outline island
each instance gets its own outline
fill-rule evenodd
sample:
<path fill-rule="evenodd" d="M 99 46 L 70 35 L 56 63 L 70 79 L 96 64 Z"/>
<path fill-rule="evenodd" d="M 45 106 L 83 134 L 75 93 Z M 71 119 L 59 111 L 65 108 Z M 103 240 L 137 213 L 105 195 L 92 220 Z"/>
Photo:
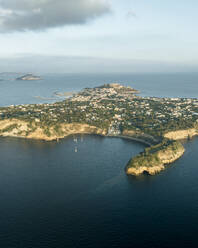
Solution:
<path fill-rule="evenodd" d="M 110 137 L 117 137 L 131 139 L 144 143 L 146 147 L 143 152 L 130 159 L 125 168 L 126 174 L 137 176 L 143 174 L 147 174 L 154 175 L 165 169 L 167 164 L 172 163 L 181 157 L 184 153 L 185 149 L 180 141 L 184 139 L 189 139 L 198 134 L 198 99 L 192 98 L 170 98 L 148 97 L 142 97 L 138 95 L 138 91 L 130 87 L 114 83 L 92 88 L 86 88 L 66 99 L 62 101 L 53 103 L 21 105 L 5 107 L 0 107 L 0 136 L 8 136 L 49 141 L 58 140 L 74 134 L 95 134 Z"/>
<path fill-rule="evenodd" d="M 41 77 L 37 76 L 34 75 L 29 73 L 30 74 L 26 74 L 17 78 L 16 79 L 16 80 L 20 80 L 29 81 L 41 80 Z"/>

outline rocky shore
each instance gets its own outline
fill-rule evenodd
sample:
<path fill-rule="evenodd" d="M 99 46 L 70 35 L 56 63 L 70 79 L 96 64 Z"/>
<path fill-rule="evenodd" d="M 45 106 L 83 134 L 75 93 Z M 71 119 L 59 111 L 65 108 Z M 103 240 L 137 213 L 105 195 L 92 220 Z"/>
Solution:
<path fill-rule="evenodd" d="M 154 175 L 165 169 L 165 165 L 172 163 L 181 157 L 185 151 L 184 147 L 179 141 L 179 140 L 188 138 L 197 135 L 196 129 L 187 129 L 185 130 L 180 130 L 172 132 L 168 132 L 164 135 L 164 139 L 161 141 L 156 137 L 143 133 L 125 130 L 119 135 L 113 135 L 113 137 L 117 137 L 130 139 L 138 141 L 143 143 L 149 146 L 141 153 L 129 161 L 125 169 L 126 173 L 137 176 L 146 173 L 152 175 Z M 72 123 L 74 124 L 61 124 L 53 126 L 44 126 L 40 123 L 34 122 L 30 122 L 17 119 L 7 119 L 0 121 L 0 136 L 9 137 L 17 137 L 22 138 L 42 140 L 49 141 L 58 140 L 74 134 L 94 134 L 106 136 L 109 136 L 107 130 L 86 124 Z"/>
<path fill-rule="evenodd" d="M 127 174 L 129 175 L 133 175 L 138 176 L 142 174 L 146 173 L 150 175 L 154 175 L 165 169 L 166 165 L 174 162 L 180 158 L 184 154 L 185 150 L 183 146 L 180 142 L 180 140 L 190 139 L 197 135 L 198 135 L 198 131 L 194 128 L 189 128 L 191 129 L 178 130 L 164 133 L 164 139 L 161 144 L 160 142 L 156 145 L 151 144 L 150 148 L 148 150 L 147 148 L 141 153 L 134 158 L 131 159 L 128 163 L 125 169 Z M 147 137 L 147 135 L 144 136 Z M 158 149 L 155 148 L 158 147 Z"/>
<path fill-rule="evenodd" d="M 7 137 L 15 137 L 40 140 L 51 141 L 61 139 L 73 134 L 91 134 L 106 135 L 107 131 L 96 127 L 85 124 L 80 124 L 76 123 L 70 124 L 64 124 L 56 125 L 51 127 L 43 126 L 35 122 L 31 123 L 16 119 L 10 119 L 8 120 L 1 120 L 0 123 L 0 136 Z"/>
<path fill-rule="evenodd" d="M 198 133 L 197 129 L 193 128 L 188 129 L 180 130 L 168 132 L 164 134 L 164 137 L 172 140 L 179 140 L 186 139 L 190 138 L 190 139 L 197 135 L 198 135 Z"/>
<path fill-rule="evenodd" d="M 141 153 L 129 161 L 126 167 L 126 173 L 129 175 L 133 175 L 137 176 L 146 173 L 150 175 L 154 175 L 165 169 L 165 166 L 174 162 L 178 159 L 184 154 L 185 150 L 182 144 L 178 141 L 167 140 L 163 140 L 162 142 L 158 144 L 145 149 L 144 152 Z"/>

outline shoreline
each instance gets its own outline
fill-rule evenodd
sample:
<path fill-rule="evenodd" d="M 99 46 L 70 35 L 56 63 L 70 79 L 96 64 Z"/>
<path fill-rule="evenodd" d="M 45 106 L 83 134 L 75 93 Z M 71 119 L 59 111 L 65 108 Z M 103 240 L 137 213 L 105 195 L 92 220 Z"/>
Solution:
<path fill-rule="evenodd" d="M 19 138 L 37 140 L 48 142 L 57 142 L 61 139 L 64 139 L 70 136 L 75 135 L 99 135 L 105 137 L 118 138 L 125 139 L 141 143 L 146 146 L 143 152 L 141 152 L 136 156 L 131 158 L 127 165 L 125 167 L 125 171 L 127 175 L 133 175 L 138 176 L 146 172 L 150 175 L 154 175 L 165 169 L 165 164 L 170 164 L 174 162 L 182 156 L 185 150 L 183 146 L 179 140 L 187 140 L 189 137 L 192 138 L 198 134 L 196 129 L 192 129 L 179 130 L 167 132 L 161 137 L 155 137 L 145 133 L 135 133 L 134 131 L 125 129 L 122 134 L 115 135 L 111 135 L 107 134 L 108 130 L 86 124 L 73 123 L 71 124 L 61 124 L 59 132 L 54 131 L 54 127 L 53 126 L 48 129 L 52 135 L 48 136 L 45 131 L 46 127 L 38 126 L 34 123 L 32 127 L 30 127 L 34 129 L 29 129 L 29 122 L 16 119 L 8 119 L 0 122 L 0 136 L 5 137 Z M 174 145 L 172 148 L 170 144 L 176 144 L 176 147 L 178 147 L 178 153 L 174 151 Z M 160 145 L 170 143 L 167 147 L 167 149 Z M 138 165 L 133 164 L 137 159 L 139 160 Z M 156 154 L 155 147 L 159 148 Z M 153 154 L 158 158 L 153 159 Z"/>
<path fill-rule="evenodd" d="M 127 174 L 134 174 L 138 175 L 142 173 L 147 172 L 152 175 L 164 169 L 164 165 L 171 163 L 183 155 L 184 147 L 179 140 L 190 139 L 198 134 L 198 99 L 143 97 L 136 96 L 137 91 L 131 87 L 123 86 L 117 83 L 111 83 L 92 88 L 86 88 L 75 94 L 71 98 L 50 104 L 14 105 L 0 109 L 0 136 L 40 140 L 48 142 L 53 141 L 57 142 L 71 135 L 74 137 L 79 134 L 96 135 L 100 135 L 104 137 L 111 137 L 130 140 L 144 144 L 145 149 L 136 156 L 130 160 L 125 169 Z M 25 77 L 33 78 L 34 75 L 26 73 Z M 56 91 L 55 94 L 60 94 Z"/>
<path fill-rule="evenodd" d="M 13 138 L 20 139 L 44 141 L 45 142 L 58 142 L 60 140 L 66 139 L 71 136 L 74 135 L 96 135 L 107 138 L 118 138 L 128 140 L 134 141 L 145 145 L 148 146 L 152 146 L 153 144 L 146 141 L 145 140 L 130 136 L 122 135 L 108 135 L 93 133 L 82 133 L 78 132 L 80 133 L 75 133 L 69 134 L 63 137 L 59 137 L 51 139 L 39 138 L 28 137 L 17 135 L 1 135 L 0 133 L 0 138 Z"/>
<path fill-rule="evenodd" d="M 152 146 L 153 144 L 149 142 L 142 139 L 130 136 L 122 135 L 107 135 L 104 137 L 111 137 L 125 139 L 135 141 L 139 143 L 141 143 L 148 146 Z"/>
<path fill-rule="evenodd" d="M 167 151 L 162 149 L 158 151 L 161 153 L 161 157 L 158 163 L 153 165 L 148 166 L 148 163 L 147 166 L 140 164 L 141 165 L 135 168 L 133 167 L 129 167 L 129 163 L 138 157 L 141 158 L 143 155 L 146 149 L 151 149 L 157 145 L 155 144 L 149 143 L 149 142 L 142 139 L 137 139 L 139 138 L 123 135 L 107 135 L 100 133 L 83 133 L 77 132 L 79 133 L 71 133 L 63 137 L 55 138 L 50 140 L 38 138 L 19 136 L 14 135 L 12 136 L 5 136 L 0 135 L 0 138 L 9 138 L 24 139 L 35 141 L 40 141 L 49 143 L 50 142 L 58 143 L 60 139 L 63 140 L 63 139 L 72 138 L 72 136 L 77 135 L 95 135 L 100 136 L 106 138 L 117 138 L 129 140 L 136 142 L 138 142 L 145 145 L 146 147 L 143 152 L 141 152 L 136 156 L 131 158 L 128 163 L 125 167 L 125 173 L 128 175 L 139 176 L 146 173 L 149 175 L 155 175 L 159 173 L 164 170 L 165 170 L 166 166 L 166 165 L 174 163 L 177 160 L 182 157 L 185 151 L 184 147 L 183 146 L 180 142 L 176 141 L 172 141 L 172 142 L 176 142 L 180 144 L 181 146 L 180 150 L 174 156 L 171 149 L 168 154 Z M 160 146 L 161 143 L 156 144 Z M 196 134 L 194 137 L 197 136 Z"/>

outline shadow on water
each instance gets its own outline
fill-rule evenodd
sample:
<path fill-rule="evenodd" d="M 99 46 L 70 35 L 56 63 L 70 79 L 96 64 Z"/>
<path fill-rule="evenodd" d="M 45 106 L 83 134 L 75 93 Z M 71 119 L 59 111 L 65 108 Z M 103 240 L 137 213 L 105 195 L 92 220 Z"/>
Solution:
<path fill-rule="evenodd" d="M 198 138 L 185 143 L 186 152 L 182 158 L 170 165 L 163 171 L 155 176 L 143 175 L 137 177 L 125 175 L 124 167 L 130 158 L 143 150 L 145 146 L 139 143 L 127 140 L 110 138 L 92 135 L 85 135 L 82 142 L 78 135 L 78 152 L 75 153 L 74 148 L 76 144 L 71 136 L 58 142 L 50 142 L 11 138 L 0 138 L 0 190 L 1 202 L 0 206 L 1 218 L 0 226 L 1 230 L 0 241 L 0 247 L 20 247 L 16 244 L 22 244 L 21 247 L 53 248 L 72 247 L 82 248 L 117 247 L 141 247 L 145 248 L 152 247 L 160 248 L 179 247 L 183 244 L 187 247 L 197 247 L 197 229 L 198 213 L 197 209 L 198 197 L 198 187 L 197 178 L 198 170 L 197 163 L 198 157 L 197 150 Z"/>
<path fill-rule="evenodd" d="M 149 184 L 156 180 L 156 178 L 155 177 L 159 175 L 157 175 L 153 176 L 148 174 L 148 173 L 145 172 L 144 174 L 137 176 L 130 175 L 126 175 L 127 182 L 132 186 L 137 185 Z"/>

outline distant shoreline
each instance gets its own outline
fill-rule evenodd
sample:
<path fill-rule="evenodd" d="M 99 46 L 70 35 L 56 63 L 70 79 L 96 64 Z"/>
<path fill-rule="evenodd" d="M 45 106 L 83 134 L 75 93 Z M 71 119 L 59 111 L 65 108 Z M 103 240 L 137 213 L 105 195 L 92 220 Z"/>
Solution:
<path fill-rule="evenodd" d="M 92 88 L 86 88 L 73 96 L 69 99 L 51 104 L 41 104 L 12 106 L 1 109 L 0 132 L 0 136 L 23 137 L 29 139 L 33 139 L 49 141 L 57 140 L 65 138 L 70 135 L 85 134 L 92 134 L 101 135 L 105 137 L 113 137 L 131 140 L 142 143 L 150 147 L 145 148 L 143 152 L 131 159 L 126 168 L 126 173 L 137 175 L 147 172 L 152 175 L 156 174 L 165 168 L 165 164 L 171 163 L 183 155 L 184 148 L 179 140 L 190 138 L 198 134 L 198 99 L 162 98 L 157 98 L 151 97 L 143 98 L 135 95 L 136 90 L 130 87 L 123 86 L 117 83 L 114 83 Z M 56 95 L 61 93 L 55 92 Z"/>
<path fill-rule="evenodd" d="M 22 81 L 35 81 L 42 80 L 41 77 L 33 75 L 34 74 L 26 74 L 17 78 L 15 79 L 19 81 L 21 80 Z"/>

